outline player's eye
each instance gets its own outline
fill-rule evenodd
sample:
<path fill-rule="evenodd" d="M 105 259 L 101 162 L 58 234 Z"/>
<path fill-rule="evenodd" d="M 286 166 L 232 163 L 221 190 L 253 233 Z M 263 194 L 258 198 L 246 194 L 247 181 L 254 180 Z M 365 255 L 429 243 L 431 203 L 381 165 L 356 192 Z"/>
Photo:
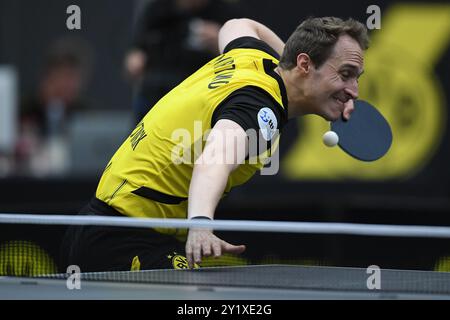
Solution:
<path fill-rule="evenodd" d="M 351 77 L 351 73 L 348 71 L 341 71 L 341 77 L 345 80 L 349 79 Z"/>

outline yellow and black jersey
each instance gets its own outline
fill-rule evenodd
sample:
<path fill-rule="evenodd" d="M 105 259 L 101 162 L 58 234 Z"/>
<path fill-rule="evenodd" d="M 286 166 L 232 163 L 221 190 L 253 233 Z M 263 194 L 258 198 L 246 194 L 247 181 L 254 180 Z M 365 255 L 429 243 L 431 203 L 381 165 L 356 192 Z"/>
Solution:
<path fill-rule="evenodd" d="M 163 97 L 147 114 L 113 156 L 104 171 L 96 192 L 96 197 L 123 215 L 135 217 L 186 218 L 188 193 L 195 160 L 205 144 L 205 136 L 219 119 L 230 119 L 239 124 L 244 130 L 255 129 L 263 132 L 264 139 L 273 140 L 275 130 L 281 130 L 287 121 L 287 99 L 286 92 L 282 79 L 274 70 L 279 58 L 275 51 L 262 41 L 251 37 L 243 37 L 234 40 L 227 45 L 223 54 L 209 62 Z M 272 140 L 272 145 L 260 154 L 250 156 L 230 175 L 224 193 L 229 192 L 233 187 L 244 183 L 261 168 L 277 144 Z M 156 230 L 165 233 L 170 233 L 182 240 L 186 231 L 177 230 Z M 257 156 L 259 161 L 250 161 Z"/>

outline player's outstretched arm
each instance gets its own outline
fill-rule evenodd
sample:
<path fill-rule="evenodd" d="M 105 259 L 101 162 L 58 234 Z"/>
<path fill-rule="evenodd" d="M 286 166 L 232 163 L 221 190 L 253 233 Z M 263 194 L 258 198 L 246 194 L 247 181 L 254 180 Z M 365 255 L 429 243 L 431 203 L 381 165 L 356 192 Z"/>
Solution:
<path fill-rule="evenodd" d="M 270 29 L 266 26 L 260 23 L 250 19 L 244 18 L 239 19 L 233 19 L 228 21 L 224 24 L 220 30 L 219 35 L 219 48 L 221 53 L 222 53 L 227 44 L 236 39 L 240 37 L 249 36 L 254 37 L 261 40 L 265 42 L 270 46 L 281 56 L 284 48 L 284 42 Z"/>
<path fill-rule="evenodd" d="M 210 133 L 203 152 L 200 157 L 196 160 L 189 191 L 188 212 L 188 217 L 192 218 L 200 216 L 208 217 L 212 219 L 217 205 L 222 195 L 231 172 L 244 162 L 248 151 L 247 140 L 247 134 L 238 124 L 230 120 L 223 119 L 218 121 Z M 233 253 L 240 253 L 245 250 L 245 246 L 234 246 L 220 239 L 213 234 L 211 230 L 199 229 L 190 229 L 186 244 L 186 255 L 189 264 L 192 268 L 194 262 L 200 264 L 202 256 L 206 256 L 213 255 L 217 257 L 221 256 L 224 252 Z"/>

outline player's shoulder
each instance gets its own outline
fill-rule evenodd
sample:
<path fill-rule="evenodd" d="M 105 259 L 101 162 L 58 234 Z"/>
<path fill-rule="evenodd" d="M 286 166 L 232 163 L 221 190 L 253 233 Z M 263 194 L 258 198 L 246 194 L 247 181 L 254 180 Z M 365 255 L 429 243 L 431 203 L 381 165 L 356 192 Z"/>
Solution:
<path fill-rule="evenodd" d="M 270 46 L 265 42 L 261 40 L 251 36 L 243 36 L 232 40 L 224 47 L 223 53 L 225 54 L 235 49 L 251 49 L 258 50 L 267 54 L 268 54 L 278 60 L 280 59 L 279 54 Z"/>

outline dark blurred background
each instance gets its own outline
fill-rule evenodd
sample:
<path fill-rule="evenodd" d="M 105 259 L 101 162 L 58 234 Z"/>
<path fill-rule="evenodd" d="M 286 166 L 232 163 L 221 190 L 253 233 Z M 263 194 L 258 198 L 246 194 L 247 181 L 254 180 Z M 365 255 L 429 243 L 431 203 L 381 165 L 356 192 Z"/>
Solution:
<path fill-rule="evenodd" d="M 444 225 L 450 226 L 450 151 L 448 126 L 450 89 L 450 3 L 446 1 L 398 1 L 380 0 L 376 2 L 326 1 L 268 1 L 246 0 L 221 1 L 185 0 L 172 1 L 144 0 L 126 1 L 0 0 L 0 213 L 75 214 L 93 194 L 102 170 L 118 146 L 149 107 L 187 75 L 216 54 L 214 42 L 215 33 L 226 18 L 249 17 L 268 25 L 285 41 L 297 25 L 307 16 L 326 16 L 353 17 L 365 23 L 371 14 L 366 12 L 369 5 L 377 5 L 381 11 L 381 29 L 371 31 L 372 44 L 365 58 L 365 72 L 360 81 L 360 96 L 376 105 L 392 125 L 394 140 L 391 150 L 383 159 L 373 163 L 363 163 L 350 158 L 337 148 L 329 149 L 320 141 L 329 124 L 314 116 L 290 122 L 282 136 L 280 171 L 276 176 L 257 176 L 249 183 L 235 190 L 219 206 L 217 216 L 223 219 L 241 219 Z M 365 266 L 376 264 L 382 267 L 417 269 L 437 269 L 450 253 L 449 242 L 445 240 L 357 237 L 344 236 L 270 235 L 236 233 L 228 236 L 249 246 L 247 257 L 255 261 L 294 259 L 305 262 L 339 265 Z M 55 259 L 61 229 L 2 225 L 0 229 L 0 241 L 25 240 L 41 246 Z M 71 18 L 75 11 L 66 11 L 71 4 L 80 9 L 80 29 L 69 30 L 67 23 L 76 27 L 77 21 Z"/>

